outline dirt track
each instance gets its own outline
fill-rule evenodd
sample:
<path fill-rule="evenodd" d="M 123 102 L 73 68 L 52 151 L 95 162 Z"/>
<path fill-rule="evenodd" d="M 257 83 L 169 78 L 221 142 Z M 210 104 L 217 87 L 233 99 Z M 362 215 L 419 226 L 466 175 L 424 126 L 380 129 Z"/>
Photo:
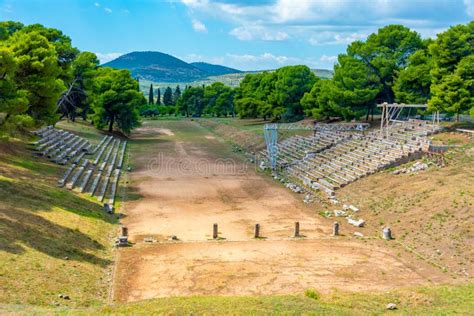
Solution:
<path fill-rule="evenodd" d="M 324 292 L 334 289 L 355 290 L 385 290 L 395 287 L 424 283 L 428 279 L 435 281 L 445 278 L 438 270 L 415 260 L 411 254 L 399 255 L 400 249 L 387 248 L 380 239 L 366 242 L 345 237 L 329 238 L 332 221 L 319 217 L 317 205 L 308 206 L 301 202 L 302 196 L 294 194 L 269 178 L 258 174 L 238 156 L 230 151 L 228 144 L 210 134 L 192 121 L 150 121 L 133 134 L 131 161 L 133 169 L 130 179 L 123 223 L 128 227 L 131 241 L 136 243 L 133 247 L 120 250 L 115 285 L 115 298 L 120 301 L 133 301 L 161 296 L 277 294 L 300 293 L 309 287 Z M 295 220 L 301 223 L 302 232 L 309 240 L 289 240 Z M 262 224 L 262 234 L 268 240 L 252 240 L 254 223 Z M 218 223 L 220 236 L 226 240 L 218 242 L 210 241 L 213 223 Z M 181 241 L 176 243 L 163 242 L 175 234 Z M 151 244 L 144 243 L 145 237 L 159 241 Z M 351 231 L 343 223 L 342 230 Z"/>

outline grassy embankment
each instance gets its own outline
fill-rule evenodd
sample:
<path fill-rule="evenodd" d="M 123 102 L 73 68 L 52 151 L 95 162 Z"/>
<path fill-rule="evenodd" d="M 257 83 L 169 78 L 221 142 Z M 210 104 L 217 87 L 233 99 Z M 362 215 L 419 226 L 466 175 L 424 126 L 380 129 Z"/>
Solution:
<path fill-rule="evenodd" d="M 100 203 L 86 195 L 76 193 L 57 187 L 57 181 L 65 169 L 48 161 L 44 158 L 34 156 L 28 144 L 34 138 L 26 136 L 0 141 L 0 303 L 19 304 L 32 304 L 46 306 L 78 306 L 99 305 L 106 302 L 113 256 L 111 249 L 116 221 L 114 217 L 104 214 Z M 101 136 L 88 126 L 76 124 L 75 129 L 93 141 L 97 141 Z M 59 298 L 60 294 L 69 295 L 70 301 Z"/>

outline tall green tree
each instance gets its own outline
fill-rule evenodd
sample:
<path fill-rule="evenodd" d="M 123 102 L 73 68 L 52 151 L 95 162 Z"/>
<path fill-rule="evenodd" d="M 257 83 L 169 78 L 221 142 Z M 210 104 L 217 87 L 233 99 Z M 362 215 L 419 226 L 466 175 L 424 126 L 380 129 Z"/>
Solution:
<path fill-rule="evenodd" d="M 334 81 L 330 80 L 318 80 L 312 88 L 310 92 L 306 93 L 301 100 L 301 104 L 304 110 L 306 115 L 313 118 L 321 120 L 326 119 L 333 117 L 337 117 L 342 116 L 343 111 L 339 105 L 335 102 L 334 91 Z"/>
<path fill-rule="evenodd" d="M 407 65 L 408 59 L 412 54 L 423 47 L 423 42 L 419 34 L 402 25 L 389 25 L 379 29 L 377 32 L 370 35 L 365 42 L 361 41 L 356 41 L 350 44 L 347 49 L 347 54 L 351 57 L 365 64 L 368 73 L 377 77 L 381 88 L 379 93 L 376 97 L 379 102 L 384 102 L 393 103 L 395 98 L 392 88 L 395 82 L 396 74 Z"/>
<path fill-rule="evenodd" d="M 376 97 L 383 88 L 383 84 L 381 84 L 377 75 L 371 72 L 365 63 L 350 56 L 341 54 L 338 58 L 338 64 L 335 65 L 334 70 L 333 84 L 328 97 L 331 103 L 331 108 L 339 111 L 346 120 L 361 117 L 365 113 L 368 120 L 369 114 L 373 113 Z"/>
<path fill-rule="evenodd" d="M 280 109 L 283 114 L 283 119 L 288 120 L 299 119 L 303 118 L 303 108 L 301 107 L 300 100 L 306 92 L 309 92 L 316 81 L 316 77 L 312 71 L 306 66 L 289 66 L 280 68 L 276 72 L 276 80 L 274 85 L 273 98 L 268 100 L 270 104 L 272 104 L 274 109 Z"/>
<path fill-rule="evenodd" d="M 5 40 L 17 31 L 22 29 L 24 26 L 22 23 L 13 21 L 1 21 L 0 24 L 0 40 Z"/>
<path fill-rule="evenodd" d="M 11 50 L 5 47 L 0 46 L 0 113 L 4 114 L 5 117 L 0 121 L 0 125 L 10 122 L 15 123 L 20 117 L 23 118 L 28 108 L 27 90 L 19 90 L 14 78 L 18 67 L 18 62 Z"/>
<path fill-rule="evenodd" d="M 172 89 L 169 87 L 167 87 L 164 92 L 163 97 L 163 104 L 167 106 L 169 106 L 173 105 L 173 96 Z"/>
<path fill-rule="evenodd" d="M 65 85 L 61 79 L 62 69 L 58 62 L 58 56 L 53 45 L 49 43 L 48 39 L 38 32 L 34 31 L 25 32 L 23 28 L 22 30 L 16 32 L 7 40 L 13 54 L 18 59 L 18 67 L 15 75 L 18 89 L 27 91 L 30 106 L 27 112 L 36 120 L 45 121 L 49 123 L 53 123 L 57 120 L 56 111 L 56 104 L 61 92 L 65 90 Z"/>
<path fill-rule="evenodd" d="M 71 65 L 73 78 L 72 82 L 68 84 L 67 89 L 61 95 L 58 101 L 58 110 L 62 117 L 66 117 L 74 121 L 77 116 L 81 116 L 84 121 L 90 112 L 90 105 L 93 101 L 94 97 L 93 91 L 95 74 L 99 66 L 99 61 L 96 55 L 90 52 L 81 52 L 76 58 Z"/>
<path fill-rule="evenodd" d="M 161 105 L 161 92 L 159 87 L 158 87 L 156 92 L 157 96 L 156 105 Z"/>
<path fill-rule="evenodd" d="M 210 114 L 216 116 L 229 116 L 227 115 L 235 116 L 234 103 L 233 96 L 234 98 L 234 92 L 232 88 L 223 84 L 224 83 L 216 82 L 211 85 L 204 88 L 205 109 L 205 113 Z"/>
<path fill-rule="evenodd" d="M 62 70 L 60 74 L 60 78 L 65 82 L 70 82 L 72 79 L 71 67 L 74 60 L 79 54 L 79 50 L 73 46 L 70 38 L 61 31 L 57 29 L 51 28 L 47 28 L 40 24 L 34 24 L 23 27 L 20 32 L 36 32 L 47 38 L 50 44 L 53 45 L 57 55 L 57 61 L 59 65 Z"/>
<path fill-rule="evenodd" d="M 176 104 L 181 95 L 181 91 L 179 86 L 178 84 L 173 94 L 173 104 Z"/>
<path fill-rule="evenodd" d="M 115 124 L 122 132 L 129 134 L 131 130 L 139 125 L 139 109 L 142 105 L 146 104 L 146 100 L 142 94 L 137 89 L 138 82 L 132 78 L 128 70 L 117 70 L 106 67 L 98 69 L 96 79 L 96 88 L 95 90 L 96 100 L 93 105 L 93 111 L 92 118 L 96 127 L 101 128 L 108 126 L 108 130 L 112 131 Z"/>
<path fill-rule="evenodd" d="M 427 49 L 421 49 L 410 56 L 408 60 L 408 66 L 400 71 L 393 87 L 396 101 L 402 103 L 425 104 L 430 97 L 430 88 L 432 79 L 431 74 L 432 64 L 432 60 Z"/>
<path fill-rule="evenodd" d="M 154 104 L 153 86 L 153 84 L 150 84 L 148 99 L 148 104 Z"/>
<path fill-rule="evenodd" d="M 468 72 L 470 67 L 466 64 L 472 61 L 471 57 L 474 53 L 474 21 L 464 25 L 457 25 L 438 35 L 437 39 L 429 46 L 429 50 L 433 58 L 433 67 L 431 71 L 432 79 L 432 83 L 430 92 L 432 97 L 428 103 L 428 110 L 433 111 L 444 111 L 451 114 L 456 114 L 458 118 L 460 113 L 470 112 L 468 99 L 474 98 L 474 96 L 468 86 L 465 86 L 462 80 L 469 80 Z M 463 62 L 466 57 L 467 59 Z"/>
<path fill-rule="evenodd" d="M 249 97 L 245 97 L 243 98 L 239 98 L 235 103 L 236 110 L 240 118 L 254 118 L 260 116 L 261 112 L 261 109 L 268 107 L 272 107 L 271 106 L 264 102 L 255 98 Z"/>
<path fill-rule="evenodd" d="M 192 115 L 201 116 L 203 113 L 206 105 L 206 101 L 204 95 L 204 87 L 190 87 L 185 89 L 182 95 L 178 100 L 177 107 L 177 111 L 184 115 L 188 117 Z"/>
<path fill-rule="evenodd" d="M 449 113 L 455 114 L 459 121 L 459 115 L 463 113 L 472 113 L 472 109 L 474 106 L 474 55 L 470 55 L 461 59 L 456 68 L 453 74 L 445 75 L 442 80 L 432 87 L 433 97 L 430 101 L 429 106 L 435 109 L 442 109 Z"/>
<path fill-rule="evenodd" d="M 304 94 L 310 91 L 317 78 L 307 66 L 289 66 L 278 69 L 273 72 L 266 72 L 248 75 L 244 78 L 235 92 L 236 109 L 238 109 L 239 116 L 246 117 L 250 115 L 266 118 L 270 117 L 277 119 L 292 120 L 302 118 L 303 112 L 300 101 Z M 248 110 L 243 107 L 250 106 Z M 245 99 L 245 101 L 239 101 Z"/>

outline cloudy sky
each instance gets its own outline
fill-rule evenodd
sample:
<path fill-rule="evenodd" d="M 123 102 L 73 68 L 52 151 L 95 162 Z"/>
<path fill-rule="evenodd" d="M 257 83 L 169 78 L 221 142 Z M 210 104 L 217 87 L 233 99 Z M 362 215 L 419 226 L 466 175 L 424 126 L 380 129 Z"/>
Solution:
<path fill-rule="evenodd" d="M 344 52 L 348 43 L 358 39 L 365 39 L 367 35 L 388 24 L 402 24 L 415 30 L 425 37 L 432 37 L 453 25 L 474 20 L 474 0 L 239 0 L 58 0 L 0 0 L 0 20 L 16 20 L 26 24 L 39 23 L 62 30 L 73 39 L 73 44 L 80 49 L 95 52 L 103 63 L 122 54 L 133 51 L 161 51 L 189 61 L 203 61 L 220 64 L 245 70 L 267 69 L 292 64 L 305 64 L 311 67 L 331 69 L 338 53 Z"/>

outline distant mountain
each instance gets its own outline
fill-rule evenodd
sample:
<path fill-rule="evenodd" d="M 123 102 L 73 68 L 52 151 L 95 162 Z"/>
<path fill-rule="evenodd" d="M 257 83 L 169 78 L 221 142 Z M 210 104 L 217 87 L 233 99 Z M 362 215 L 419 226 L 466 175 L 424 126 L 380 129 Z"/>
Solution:
<path fill-rule="evenodd" d="M 204 71 L 210 75 L 208 76 L 217 76 L 235 73 L 239 73 L 242 71 L 235 69 L 219 65 L 211 64 L 203 62 L 194 62 L 190 64 Z"/>
<path fill-rule="evenodd" d="M 237 70 L 222 66 L 203 63 L 187 63 L 173 56 L 159 52 L 149 52 L 132 52 L 121 56 L 103 65 L 104 66 L 120 69 L 127 69 L 131 71 L 132 76 L 154 82 L 191 82 L 204 79 L 210 76 L 240 72 Z"/>

